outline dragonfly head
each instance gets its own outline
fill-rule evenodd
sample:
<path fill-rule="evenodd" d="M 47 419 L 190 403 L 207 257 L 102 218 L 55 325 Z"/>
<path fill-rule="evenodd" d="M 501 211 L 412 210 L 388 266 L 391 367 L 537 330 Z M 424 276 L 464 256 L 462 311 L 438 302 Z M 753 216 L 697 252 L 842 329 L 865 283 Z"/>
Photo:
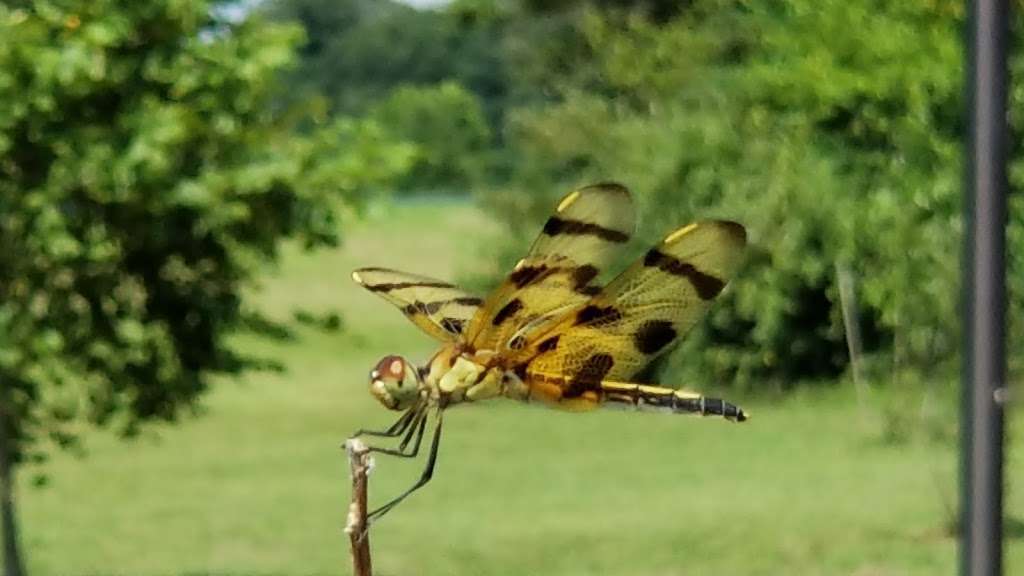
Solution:
<path fill-rule="evenodd" d="M 381 359 L 370 373 L 370 393 L 386 407 L 391 410 L 404 410 L 415 404 L 419 397 L 421 384 L 418 369 L 401 356 L 389 355 Z"/>

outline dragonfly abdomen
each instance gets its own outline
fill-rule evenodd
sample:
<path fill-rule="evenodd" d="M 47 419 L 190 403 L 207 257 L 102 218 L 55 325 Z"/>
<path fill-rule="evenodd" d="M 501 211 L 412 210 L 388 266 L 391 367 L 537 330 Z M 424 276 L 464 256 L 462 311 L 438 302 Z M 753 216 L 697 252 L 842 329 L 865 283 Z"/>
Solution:
<path fill-rule="evenodd" d="M 657 386 L 605 381 L 600 383 L 600 400 L 602 404 L 631 406 L 638 410 L 720 416 L 729 420 L 741 422 L 750 417 L 740 407 L 718 398 L 709 398 L 697 393 Z"/>

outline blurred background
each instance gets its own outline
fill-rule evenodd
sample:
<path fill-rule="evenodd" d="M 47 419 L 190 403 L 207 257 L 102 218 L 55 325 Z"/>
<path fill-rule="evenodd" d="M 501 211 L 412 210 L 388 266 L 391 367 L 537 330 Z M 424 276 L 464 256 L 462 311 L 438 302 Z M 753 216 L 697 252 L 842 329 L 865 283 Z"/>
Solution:
<path fill-rule="evenodd" d="M 0 6 L 0 475 L 6 576 L 347 574 L 350 569 L 344 523 L 350 484 L 341 442 L 358 427 L 382 428 L 394 418 L 366 394 L 366 373 L 380 356 L 395 352 L 423 362 L 435 346 L 394 309 L 351 283 L 348 271 L 359 266 L 391 267 L 457 281 L 482 295 L 523 254 L 557 199 L 578 185 L 612 179 L 632 188 L 640 210 L 640 233 L 623 263 L 674 227 L 699 218 L 729 218 L 746 224 L 751 244 L 746 265 L 703 323 L 656 368 L 659 381 L 721 395 L 755 414 L 748 424 L 631 413 L 572 414 L 500 402 L 450 410 L 435 480 L 373 528 L 374 560 L 380 574 L 929 575 L 954 572 L 957 560 L 961 244 L 963 240 L 964 2 L 940 0 L 632 0 L 245 0 L 5 0 Z M 1010 382 L 1020 384 L 1024 358 L 1024 153 L 1020 148 L 1024 89 L 1011 89 L 1012 161 L 1008 246 Z M 1014 482 L 1024 470 L 1011 406 L 1007 463 L 1007 574 L 1024 571 L 1024 495 Z M 413 482 L 422 463 L 379 459 L 370 499 L 381 503 Z M 1024 72 L 1024 51 L 1011 54 L 1012 79 Z M 1013 33 L 1020 33 L 1024 4 L 1014 1 Z"/>

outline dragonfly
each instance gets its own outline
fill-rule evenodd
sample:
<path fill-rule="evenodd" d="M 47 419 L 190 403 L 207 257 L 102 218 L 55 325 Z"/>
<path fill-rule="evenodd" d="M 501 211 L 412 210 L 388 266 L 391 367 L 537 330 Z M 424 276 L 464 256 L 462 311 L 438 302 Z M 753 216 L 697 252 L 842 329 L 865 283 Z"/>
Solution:
<path fill-rule="evenodd" d="M 728 220 L 702 220 L 676 229 L 603 287 L 596 282 L 635 232 L 635 208 L 629 190 L 621 184 L 608 182 L 577 188 L 561 200 L 527 253 L 497 288 L 484 298 L 469 294 L 450 282 L 376 266 L 354 270 L 353 281 L 399 308 L 413 324 L 443 344 L 424 365 L 416 365 L 400 355 L 385 355 L 369 373 L 370 392 L 385 408 L 403 413 L 387 430 L 359 430 L 353 435 L 389 438 L 392 446 L 369 446 L 370 451 L 406 458 L 417 457 L 429 421 L 434 423 L 430 448 L 421 476 L 409 489 L 368 514 L 368 521 L 375 521 L 432 479 L 440 443 L 444 411 L 450 406 L 501 397 L 579 411 L 607 406 L 717 416 L 740 423 L 748 418 L 748 413 L 730 402 L 686 390 L 635 382 L 636 376 L 695 325 L 739 268 L 747 243 L 744 226 Z"/>

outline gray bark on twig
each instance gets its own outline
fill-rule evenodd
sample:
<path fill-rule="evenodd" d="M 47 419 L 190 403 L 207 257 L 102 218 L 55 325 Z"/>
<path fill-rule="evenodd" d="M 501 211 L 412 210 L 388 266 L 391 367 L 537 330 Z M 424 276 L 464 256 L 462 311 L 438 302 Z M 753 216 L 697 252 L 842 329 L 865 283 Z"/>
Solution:
<path fill-rule="evenodd" d="M 352 495 L 345 530 L 350 539 L 353 568 L 354 576 L 372 576 L 372 567 L 367 519 L 368 485 L 368 475 L 374 463 L 367 447 L 358 439 L 349 439 L 345 444 L 350 466 L 352 482 Z"/>

